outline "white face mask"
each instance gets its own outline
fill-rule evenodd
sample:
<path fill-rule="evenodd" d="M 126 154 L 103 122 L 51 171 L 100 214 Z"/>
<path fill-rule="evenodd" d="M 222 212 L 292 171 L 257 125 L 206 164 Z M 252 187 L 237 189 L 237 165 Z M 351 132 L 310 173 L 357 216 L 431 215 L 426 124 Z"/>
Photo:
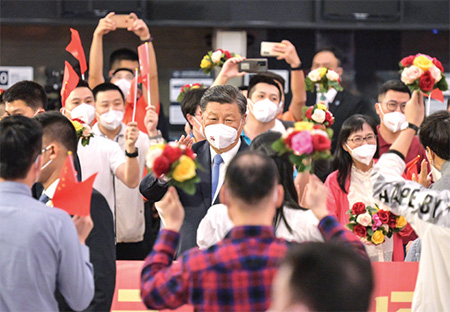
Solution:
<path fill-rule="evenodd" d="M 122 92 L 124 97 L 126 98 L 128 95 L 129 91 L 131 87 L 131 81 L 130 81 L 127 79 L 123 78 L 119 80 L 113 83 L 120 88 Z"/>
<path fill-rule="evenodd" d="M 382 121 L 388 130 L 389 130 L 394 133 L 398 132 L 400 130 L 401 126 L 406 120 L 406 118 L 404 114 L 400 112 L 392 112 L 384 114 L 382 110 L 381 109 L 381 104 L 380 106 L 380 110 L 383 116 Z"/>
<path fill-rule="evenodd" d="M 109 130 L 114 130 L 118 128 L 121 124 L 124 116 L 124 112 L 123 111 L 115 110 L 111 110 L 99 116 L 100 118 L 100 124 L 104 127 Z"/>
<path fill-rule="evenodd" d="M 281 103 L 278 105 L 266 98 L 266 99 L 259 101 L 255 102 L 254 104 L 250 105 L 251 109 L 250 110 L 255 118 L 259 121 L 265 123 L 267 123 L 273 120 L 278 114 L 280 109 Z"/>
<path fill-rule="evenodd" d="M 95 115 L 95 106 L 84 103 L 81 103 L 81 104 L 77 106 L 73 109 L 70 111 L 66 109 L 71 115 L 72 120 L 74 119 L 78 119 L 82 120 L 85 124 L 89 125 L 94 121 Z"/>
<path fill-rule="evenodd" d="M 370 164 L 377 149 L 377 145 L 373 144 L 365 144 L 355 148 L 352 150 L 346 143 L 346 146 L 350 149 L 351 153 L 351 156 L 356 160 L 368 166 Z"/>
<path fill-rule="evenodd" d="M 199 125 L 199 129 L 195 129 L 195 128 L 196 127 L 192 126 L 197 132 L 201 137 L 201 138 L 205 139 L 204 135 L 203 134 L 203 127 L 201 123 L 196 119 L 197 118 L 193 116 L 194 121 Z"/>
<path fill-rule="evenodd" d="M 223 149 L 228 147 L 235 142 L 238 135 L 238 130 L 232 127 L 219 123 L 221 124 L 217 124 L 209 125 L 205 127 L 205 136 L 210 145 L 218 149 Z M 241 124 L 240 122 L 238 129 L 239 129 Z"/>

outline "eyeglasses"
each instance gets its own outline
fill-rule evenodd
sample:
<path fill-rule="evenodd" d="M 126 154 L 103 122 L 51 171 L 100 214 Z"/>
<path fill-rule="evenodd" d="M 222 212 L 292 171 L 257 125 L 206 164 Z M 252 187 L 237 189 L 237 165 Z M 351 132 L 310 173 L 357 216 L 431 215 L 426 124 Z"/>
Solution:
<path fill-rule="evenodd" d="M 400 103 L 392 100 L 384 103 L 389 111 L 392 112 L 396 111 L 400 105 L 400 111 L 403 112 L 404 112 L 406 106 L 406 102 Z"/>
<path fill-rule="evenodd" d="M 368 144 L 371 144 L 376 143 L 377 138 L 375 134 L 370 134 L 365 137 L 357 136 L 356 136 L 351 139 L 347 139 L 347 141 L 351 141 L 354 144 L 358 146 L 362 145 L 365 140 Z"/>

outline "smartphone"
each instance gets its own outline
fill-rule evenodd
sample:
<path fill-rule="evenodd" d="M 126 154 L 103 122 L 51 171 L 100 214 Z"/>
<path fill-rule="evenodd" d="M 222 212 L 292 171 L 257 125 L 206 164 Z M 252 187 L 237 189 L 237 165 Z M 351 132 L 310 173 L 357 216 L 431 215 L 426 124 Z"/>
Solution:
<path fill-rule="evenodd" d="M 239 72 L 245 72 L 254 73 L 267 72 L 268 69 L 267 60 L 266 58 L 257 58 L 253 59 L 247 59 L 239 63 L 238 62 L 238 66 Z"/>
<path fill-rule="evenodd" d="M 275 45 L 283 44 L 279 42 L 270 42 L 264 41 L 262 42 L 261 43 L 261 47 L 260 52 L 261 56 L 274 57 L 281 55 L 281 53 L 272 51 Z"/>
<path fill-rule="evenodd" d="M 127 28 L 133 25 L 134 20 L 130 15 L 126 14 L 116 14 L 117 15 L 113 15 L 111 18 L 115 23 L 117 28 Z"/>

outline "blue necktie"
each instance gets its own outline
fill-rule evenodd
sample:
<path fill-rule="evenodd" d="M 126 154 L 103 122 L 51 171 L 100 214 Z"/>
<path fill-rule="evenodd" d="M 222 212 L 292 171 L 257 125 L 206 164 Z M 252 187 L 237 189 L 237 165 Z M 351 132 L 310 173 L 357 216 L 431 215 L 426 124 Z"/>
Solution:
<path fill-rule="evenodd" d="M 220 165 L 223 161 L 223 160 L 220 154 L 218 154 L 214 156 L 214 161 L 212 171 L 212 187 L 211 200 L 213 203 L 215 193 L 216 193 L 217 188 L 219 180 L 220 170 Z"/>
<path fill-rule="evenodd" d="M 43 192 L 39 199 L 39 201 L 45 204 L 51 199 L 44 193 Z"/>

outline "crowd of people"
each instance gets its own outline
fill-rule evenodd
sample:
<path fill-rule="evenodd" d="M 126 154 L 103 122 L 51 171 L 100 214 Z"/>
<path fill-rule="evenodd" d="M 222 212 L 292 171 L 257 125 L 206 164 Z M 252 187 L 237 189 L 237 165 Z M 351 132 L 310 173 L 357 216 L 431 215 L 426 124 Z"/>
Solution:
<path fill-rule="evenodd" d="M 47 96 L 42 86 L 32 81 L 19 81 L 1 94 L 5 112 L 0 123 L 0 311 L 52 311 L 63 310 L 110 311 L 115 287 L 116 260 L 145 260 L 141 278 L 141 298 L 150 309 L 176 308 L 188 303 L 197 311 L 368 311 L 374 284 L 371 261 L 421 261 L 413 302 L 413 311 L 445 311 L 449 309 L 450 267 L 446 258 L 450 248 L 450 110 L 437 112 L 425 117 L 423 95 L 410 89 L 399 80 L 386 81 L 379 89 L 377 103 L 370 103 L 348 91 L 306 92 L 303 64 L 295 46 L 286 39 L 275 47 L 279 61 L 289 64 L 292 101 L 286 103 L 284 78 L 270 72 L 255 74 L 243 90 L 227 84 L 231 79 L 245 75 L 237 69 L 245 57 L 232 57 L 224 63 L 211 87 L 199 86 L 186 91 L 180 104 L 186 122 L 185 133 L 176 142 L 192 149 L 199 167 L 195 174 L 200 178 L 193 195 L 173 186 L 169 177 L 156 175 L 146 168 L 146 151 L 168 140 L 168 129 L 159 97 L 157 63 L 150 32 L 145 22 L 131 12 L 132 24 L 127 30 L 148 45 L 149 83 L 136 91 L 136 105 L 133 100 L 133 82 L 140 59 L 135 51 L 121 48 L 112 53 L 107 77 L 103 76 L 103 37 L 116 29 L 112 12 L 100 20 L 94 32 L 89 57 L 88 81 L 81 80 L 65 99 L 59 111 L 46 111 Z M 312 161 L 313 172 L 298 172 L 288 155 L 276 152 L 271 146 L 304 118 L 304 108 L 321 103 L 334 117 L 330 150 L 333 160 Z M 405 218 L 408 224 L 381 244 L 372 244 L 346 228 L 349 218 L 348 210 L 358 203 L 368 206 L 379 206 Z M 71 154 L 78 181 L 84 181 L 97 173 L 90 200 L 90 216 L 74 216 L 54 207 L 53 200 L 66 159 Z M 342 75 L 341 56 L 332 48 L 317 50 L 310 69 L 326 67 Z M 405 165 L 419 156 L 413 181 L 405 180 Z"/>

